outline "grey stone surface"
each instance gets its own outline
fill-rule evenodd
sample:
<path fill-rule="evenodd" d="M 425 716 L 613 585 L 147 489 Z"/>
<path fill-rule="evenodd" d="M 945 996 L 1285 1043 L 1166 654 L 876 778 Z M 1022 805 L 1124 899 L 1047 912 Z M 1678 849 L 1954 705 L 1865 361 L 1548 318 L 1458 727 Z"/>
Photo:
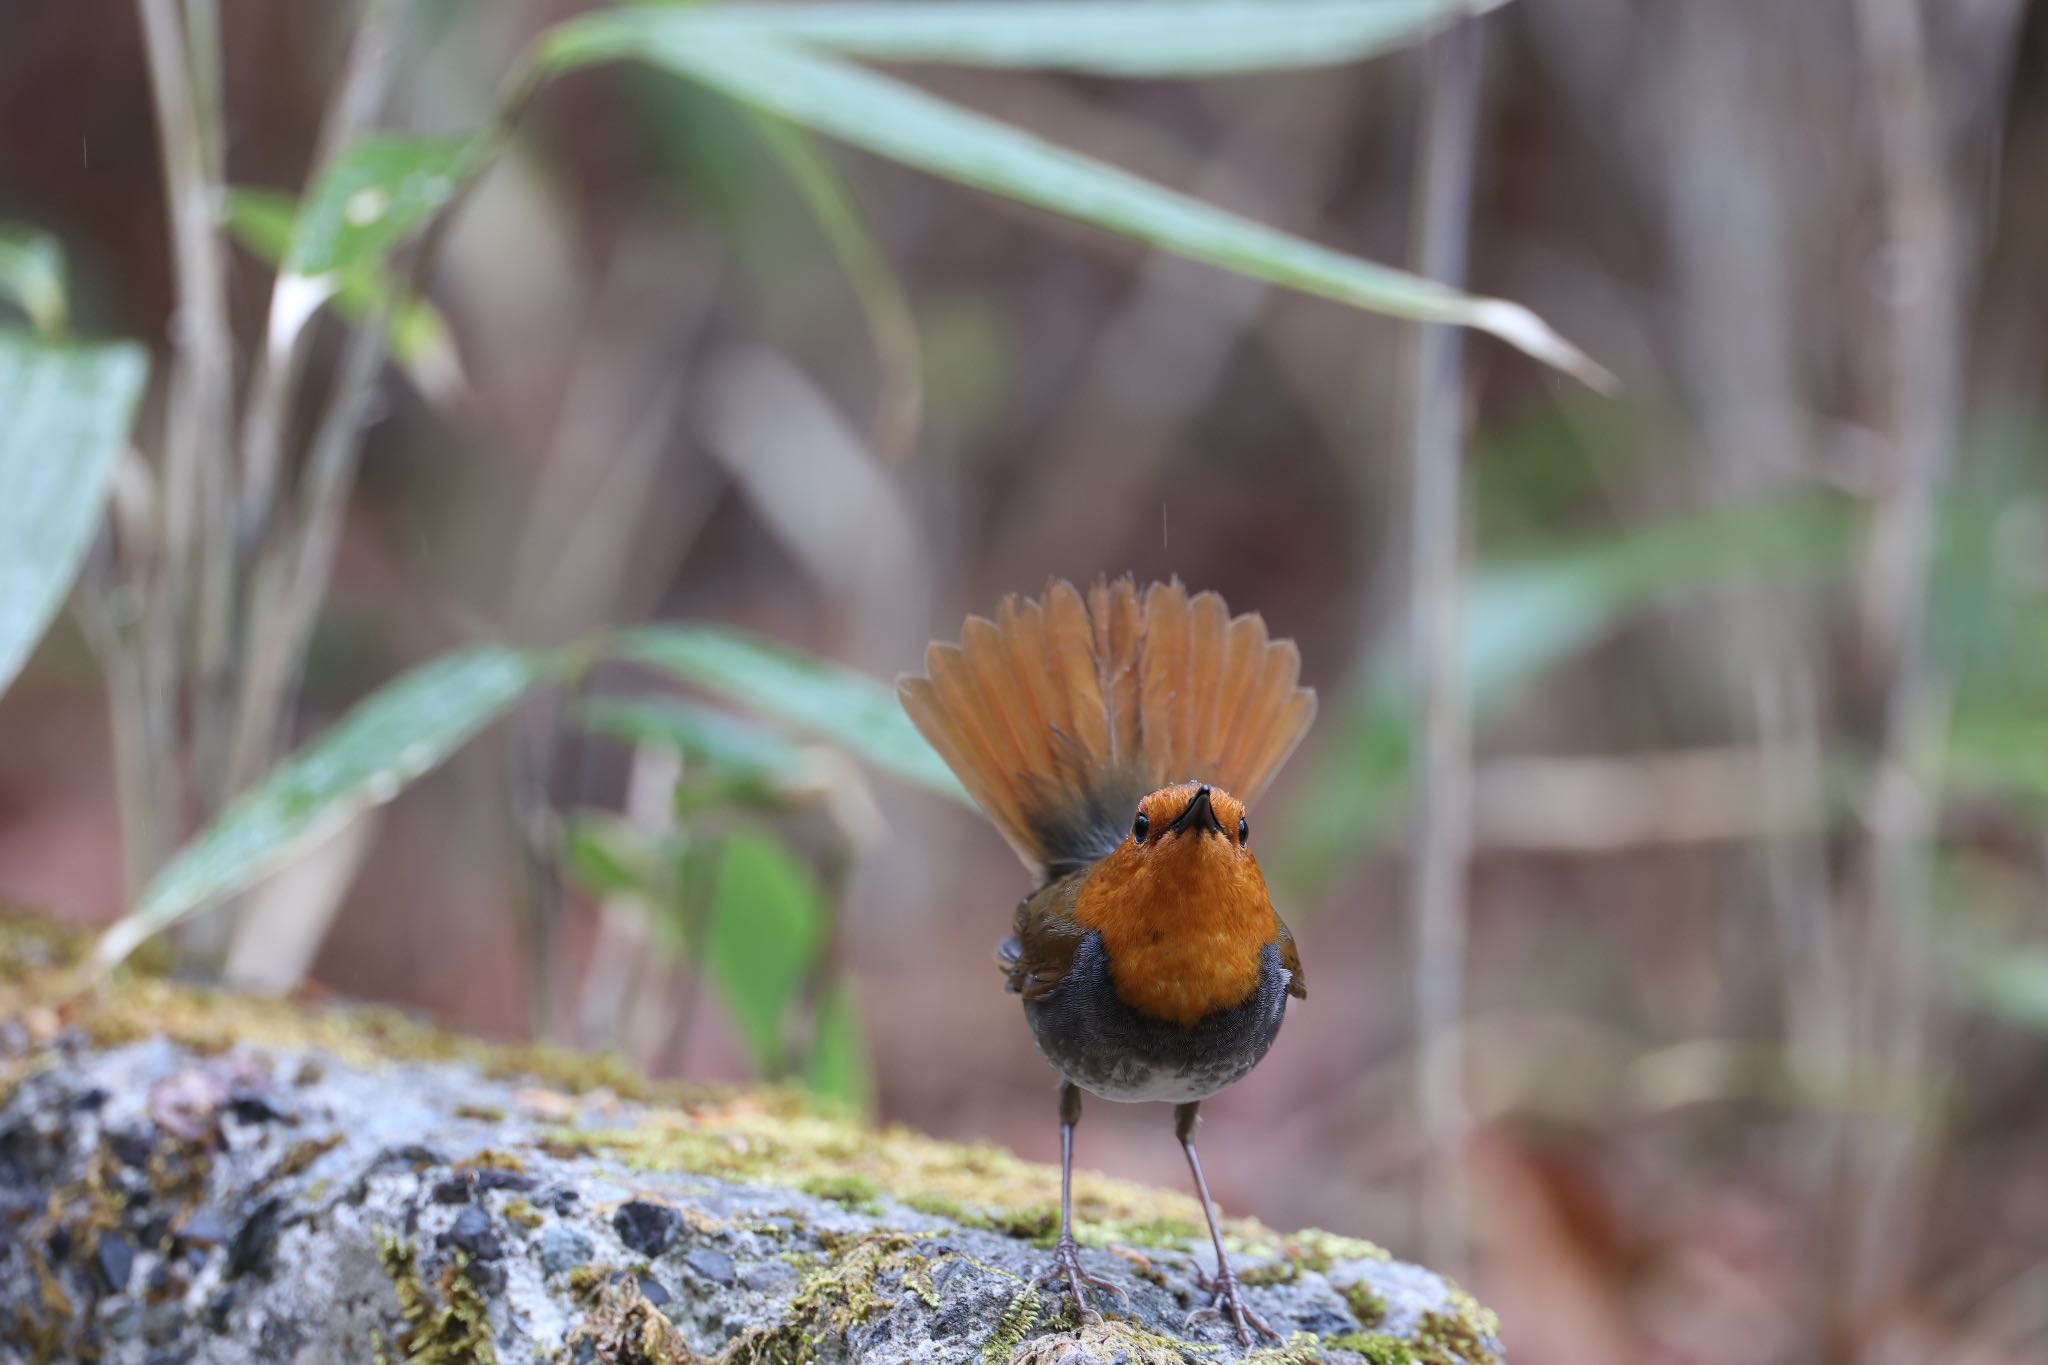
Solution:
<path fill-rule="evenodd" d="M 1243 1352 L 1214 1322 L 1186 1328 L 1206 1247 L 1148 1248 L 1138 1257 L 1090 1247 L 1084 1264 L 1124 1288 L 1145 1338 L 1113 1325 L 1080 1333 L 1047 1295 L 1035 1309 L 1024 1287 L 1047 1263 L 1043 1247 L 879 1199 L 845 1199 L 629 1166 L 561 1139 L 584 1125 L 615 1130 L 636 1116 L 621 1100 L 533 1105 L 533 1086 L 490 1079 L 461 1064 L 358 1066 L 261 1047 L 207 1058 L 159 1040 L 98 1050 L 75 1044 L 49 1049 L 0 1106 L 0 1362 L 93 1360 L 113 1365 L 343 1364 L 378 1360 L 542 1362 L 682 1360 L 1007 1363 L 1021 1347 L 1030 1361 L 1232 1361 Z M 1280 1267 L 1248 1256 L 1251 1304 L 1280 1330 L 1333 1338 L 1361 1330 L 1353 1306 L 1370 1303 L 1380 1332 L 1414 1343 L 1429 1363 L 1489 1358 L 1492 1341 L 1442 1343 L 1430 1326 L 1461 1310 L 1447 1282 L 1422 1269 L 1372 1258 Z M 1296 1336 L 1285 1360 L 1359 1358 Z"/>

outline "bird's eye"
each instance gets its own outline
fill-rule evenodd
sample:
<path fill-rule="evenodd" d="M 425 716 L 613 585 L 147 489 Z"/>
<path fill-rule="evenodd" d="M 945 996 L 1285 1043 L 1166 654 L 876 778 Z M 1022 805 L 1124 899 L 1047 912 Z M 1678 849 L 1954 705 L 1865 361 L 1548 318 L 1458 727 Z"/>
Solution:
<path fill-rule="evenodd" d="M 1247 844 L 1249 835 L 1248 819 L 1241 816 L 1237 832 L 1240 845 Z"/>
<path fill-rule="evenodd" d="M 1147 835 L 1149 827 L 1149 821 L 1147 815 L 1140 810 L 1135 817 L 1132 827 L 1132 834 L 1135 841 L 1142 843 Z"/>

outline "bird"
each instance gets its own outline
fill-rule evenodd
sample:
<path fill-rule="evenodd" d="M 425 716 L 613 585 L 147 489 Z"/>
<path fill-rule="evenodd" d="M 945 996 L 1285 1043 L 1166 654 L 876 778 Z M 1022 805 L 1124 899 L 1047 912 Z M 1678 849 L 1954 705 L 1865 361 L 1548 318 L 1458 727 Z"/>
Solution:
<path fill-rule="evenodd" d="M 1038 1282 L 1067 1295 L 1081 1321 L 1100 1321 L 1084 1291 L 1107 1291 L 1128 1308 L 1122 1289 L 1083 1270 L 1072 1228 L 1072 1165 L 1083 1092 L 1111 1101 L 1173 1103 L 1175 1129 L 1207 1220 L 1217 1262 L 1208 1304 L 1188 1316 L 1226 1320 L 1244 1346 L 1278 1333 L 1242 1300 L 1194 1143 L 1200 1103 L 1249 1073 L 1275 1042 L 1289 1000 L 1307 998 L 1296 939 L 1276 911 L 1251 846 L 1250 806 L 1311 726 L 1316 694 L 1300 684 L 1301 656 L 1292 640 L 1273 640 L 1257 612 L 1233 616 L 1216 592 L 1190 593 L 1177 577 L 1142 588 L 1129 576 L 1095 581 L 1086 592 L 1055 578 L 1039 598 L 1004 597 L 994 618 L 969 616 L 957 642 L 932 642 L 923 672 L 898 678 L 898 697 L 909 718 L 1029 870 L 1035 887 L 1017 904 L 1012 932 L 995 951 L 1008 990 L 1018 995 L 1038 1049 L 1060 1076 L 1061 1221 L 1051 1266 Z"/>

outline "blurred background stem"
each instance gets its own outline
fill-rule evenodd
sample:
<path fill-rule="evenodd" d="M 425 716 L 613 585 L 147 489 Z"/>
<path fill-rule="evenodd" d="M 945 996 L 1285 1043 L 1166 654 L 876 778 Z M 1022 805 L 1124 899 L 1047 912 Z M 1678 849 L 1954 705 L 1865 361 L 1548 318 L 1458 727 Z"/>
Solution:
<path fill-rule="evenodd" d="M 1880 702 L 1879 758 L 1867 798 L 1868 842 L 1865 876 L 1870 912 L 1865 929 L 1863 1035 L 1874 1067 L 1896 1082 L 1913 1083 L 1925 1074 L 1937 1021 L 1932 1002 L 1931 843 L 1939 807 L 1940 753 L 1946 729 L 1947 683 L 1927 651 L 1928 610 L 1937 538 L 1937 501 L 1955 458 L 1957 385 L 1964 361 L 1959 309 L 1966 290 L 1944 150 L 1950 132 L 1930 59 L 1920 0 L 1858 0 L 1858 37 L 1870 87 L 1885 230 L 1873 366 L 1889 460 L 1872 518 L 1862 583 L 1863 636 Z M 1912 1267 L 1937 1113 L 1917 1111 L 1864 1126 L 1850 1183 L 1861 1195 L 1846 1202 L 1852 1226 L 1847 1309 L 1855 1321 L 1866 1321 L 1901 1292 Z"/>
<path fill-rule="evenodd" d="M 1464 1094 L 1463 1014 L 1466 931 L 1466 880 L 1471 848 L 1471 742 L 1468 687 L 1463 660 L 1465 521 L 1463 486 L 1465 412 L 1461 329 L 1425 325 L 1415 329 L 1411 421 L 1411 554 L 1410 623 L 1422 755 L 1414 770 L 1415 820 L 1411 845 L 1417 1109 L 1426 1153 L 1420 1243 L 1429 1261 L 1455 1273 L 1464 1260 L 1468 1203 L 1464 1175 L 1468 1118 Z M 1482 53 L 1479 23 L 1460 19 L 1431 41 L 1419 148 L 1421 171 L 1414 231 L 1414 257 L 1419 275 L 1460 287 L 1466 270 Z"/>

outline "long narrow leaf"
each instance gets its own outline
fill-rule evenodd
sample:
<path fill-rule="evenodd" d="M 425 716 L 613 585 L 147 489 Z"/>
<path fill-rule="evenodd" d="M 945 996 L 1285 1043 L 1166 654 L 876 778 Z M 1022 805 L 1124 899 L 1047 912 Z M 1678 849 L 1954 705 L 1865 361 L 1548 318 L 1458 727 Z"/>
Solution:
<path fill-rule="evenodd" d="M 1039 0 L 1023 3 L 939 3 L 759 4 L 649 8 L 592 15 L 560 30 L 555 43 L 581 60 L 636 55 L 652 43 L 692 43 L 707 35 L 756 35 L 794 40 L 876 60 L 1051 69 L 1130 77 L 1186 77 L 1344 64 L 1409 45 L 1456 17 L 1491 9 L 1505 0 L 1124 0 Z"/>
<path fill-rule="evenodd" d="M 905 717 L 889 687 L 873 678 L 799 653 L 736 630 L 714 626 L 649 626 L 621 634 L 614 645 L 614 654 L 660 669 L 678 678 L 837 743 L 876 766 L 919 786 L 965 799 L 957 781 Z"/>
<path fill-rule="evenodd" d="M 1509 302 L 1470 296 L 1409 273 L 1362 260 L 1225 211 L 855 65 L 765 38 L 710 30 L 644 35 L 644 41 L 625 48 L 588 41 L 588 31 L 572 24 L 542 40 L 542 61 L 557 70 L 625 54 L 651 62 L 753 105 L 891 159 L 1072 218 L 1195 260 L 1372 311 L 1415 320 L 1465 325 L 1495 334 L 1532 356 L 1602 388 L 1612 378 L 1527 309 Z"/>
<path fill-rule="evenodd" d="M 91 544 L 115 461 L 130 429 L 147 371 L 147 354 L 137 345 L 52 346 L 15 329 L 0 330 L 0 501 L 0 692 L 13 680 L 63 602 Z"/>
<path fill-rule="evenodd" d="M 444 657 L 408 673 L 358 705 L 333 728 L 289 758 L 175 856 L 154 878 L 131 913 L 107 929 L 94 956 L 98 970 L 110 970 L 149 937 L 259 880 L 303 848 L 363 809 L 388 802 L 516 703 L 550 669 L 545 657 L 487 646 Z"/>

